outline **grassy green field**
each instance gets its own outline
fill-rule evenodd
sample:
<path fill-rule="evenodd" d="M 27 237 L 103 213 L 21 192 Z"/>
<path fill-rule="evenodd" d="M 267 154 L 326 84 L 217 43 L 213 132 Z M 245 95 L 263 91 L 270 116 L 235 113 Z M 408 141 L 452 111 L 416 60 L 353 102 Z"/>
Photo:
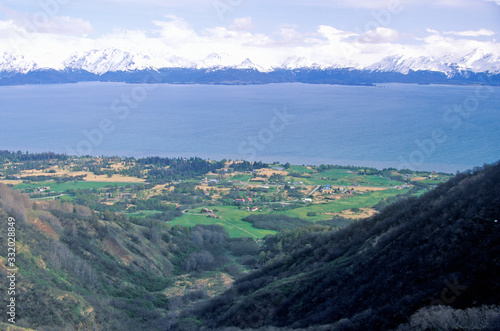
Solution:
<path fill-rule="evenodd" d="M 314 170 L 309 169 L 305 166 L 292 165 L 288 171 L 291 172 L 303 174 L 311 174 L 315 172 Z"/>
<path fill-rule="evenodd" d="M 391 187 L 405 184 L 402 182 L 391 180 L 383 177 L 371 175 L 359 175 L 354 173 L 350 173 L 350 170 L 344 169 L 333 169 L 313 175 L 309 178 L 300 178 L 287 177 L 287 180 L 298 181 L 303 181 L 307 185 L 322 185 L 327 184 L 341 186 L 351 186 L 355 183 L 361 186 Z"/>
<path fill-rule="evenodd" d="M 198 224 L 208 225 L 211 224 L 215 224 L 223 226 L 231 237 L 247 237 L 262 238 L 267 235 L 276 233 L 275 231 L 256 229 L 250 223 L 242 221 L 242 218 L 255 213 L 249 212 L 251 211 L 240 210 L 236 207 L 230 206 L 211 206 L 207 209 L 214 209 L 218 210 L 217 215 L 220 218 L 210 218 L 205 214 L 201 214 L 201 208 L 191 210 L 186 214 L 168 223 L 171 225 L 194 226 Z"/>
<path fill-rule="evenodd" d="M 405 190 L 387 189 L 389 190 L 378 191 L 367 193 L 360 195 L 356 195 L 343 199 L 330 202 L 327 204 L 322 204 L 310 205 L 303 207 L 281 212 L 280 213 L 288 216 L 301 218 L 306 220 L 315 221 L 331 219 L 331 215 L 320 214 L 323 213 L 338 213 L 348 209 L 357 208 L 364 208 L 374 206 L 382 199 L 409 192 L 408 188 Z M 318 213 L 316 216 L 307 216 L 308 211 Z"/>
<path fill-rule="evenodd" d="M 96 189 L 100 189 L 108 186 L 113 187 L 113 186 L 124 187 L 130 185 L 136 185 L 129 183 L 121 183 L 99 182 L 92 182 L 80 181 L 78 182 L 68 182 L 64 183 L 46 182 L 32 183 L 28 184 L 22 183 L 15 186 L 14 189 L 20 189 L 18 190 L 29 189 L 33 189 L 39 187 L 49 186 L 51 192 L 64 192 L 68 190 L 73 190 Z"/>
<path fill-rule="evenodd" d="M 252 175 L 242 174 L 238 174 L 234 176 L 229 180 L 235 181 L 237 180 L 242 182 L 246 182 L 252 178 Z"/>
<path fill-rule="evenodd" d="M 201 214 L 201 207 L 191 210 L 187 213 L 171 222 L 169 224 L 173 225 L 194 226 L 198 224 L 217 224 L 223 226 L 231 237 L 248 237 L 261 238 L 268 234 L 273 234 L 275 231 L 256 229 L 249 223 L 242 221 L 245 217 L 256 213 L 239 209 L 233 206 L 211 206 L 207 209 L 213 209 L 218 210 L 216 214 L 219 218 L 210 218 L 205 214 Z M 323 213 L 338 213 L 348 209 L 370 207 L 376 204 L 382 199 L 406 193 L 410 190 L 404 190 L 388 189 L 388 190 L 372 192 L 354 196 L 324 204 L 310 205 L 278 213 L 293 217 L 298 217 L 313 222 L 330 219 L 334 216 Z M 306 216 L 310 212 L 316 212 L 317 216 Z"/>

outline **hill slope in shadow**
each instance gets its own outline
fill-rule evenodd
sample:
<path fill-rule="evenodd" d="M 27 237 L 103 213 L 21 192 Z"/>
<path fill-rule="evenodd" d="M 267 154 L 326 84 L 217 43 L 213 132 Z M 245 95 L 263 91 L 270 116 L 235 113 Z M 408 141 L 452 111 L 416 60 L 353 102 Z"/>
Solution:
<path fill-rule="evenodd" d="M 225 327 L 247 329 L 304 328 L 332 330 L 371 330 L 394 329 L 403 324 L 416 323 L 415 318 L 420 319 L 420 325 L 433 325 L 430 320 L 455 312 L 468 312 L 468 326 L 494 329 L 498 322 L 499 310 L 495 307 L 500 301 L 500 221 L 500 165 L 495 165 L 460 174 L 423 196 L 394 204 L 372 218 L 360 221 L 340 231 L 326 230 L 322 226 L 283 232 L 266 239 L 266 248 L 259 258 L 264 265 L 261 269 L 237 281 L 233 287 L 222 295 L 185 313 L 186 320 L 178 329 L 194 327 L 192 315 L 202 321 L 196 327 L 212 329 Z M 485 314 L 477 313 L 481 308 Z M 440 329 L 435 325 L 430 329 Z"/>

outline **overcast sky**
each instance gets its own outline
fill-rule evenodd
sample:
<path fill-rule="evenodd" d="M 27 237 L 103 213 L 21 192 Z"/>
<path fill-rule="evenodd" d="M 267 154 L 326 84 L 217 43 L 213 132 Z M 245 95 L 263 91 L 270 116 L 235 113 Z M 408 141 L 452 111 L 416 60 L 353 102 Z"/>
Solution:
<path fill-rule="evenodd" d="M 254 62 L 274 64 L 291 55 L 302 56 L 319 61 L 356 62 L 361 63 L 379 60 L 389 54 L 400 52 L 413 56 L 426 55 L 463 54 L 477 48 L 500 55 L 500 0 L 234 0 L 3 0 L 0 5 L 0 53 L 13 51 L 34 57 L 47 64 L 67 57 L 75 52 L 93 49 L 112 48 L 143 52 L 157 56 L 173 55 L 195 59 L 203 58 L 213 52 L 241 58 L 250 57 Z"/>

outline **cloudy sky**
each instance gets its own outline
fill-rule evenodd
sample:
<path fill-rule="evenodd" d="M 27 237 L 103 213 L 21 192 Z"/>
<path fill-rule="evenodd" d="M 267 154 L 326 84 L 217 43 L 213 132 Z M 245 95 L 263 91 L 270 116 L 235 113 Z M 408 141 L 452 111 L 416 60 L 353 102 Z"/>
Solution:
<path fill-rule="evenodd" d="M 335 62 L 341 65 L 356 63 L 368 63 L 378 61 L 388 54 L 403 53 L 412 56 L 428 55 L 441 56 L 448 54 L 462 56 L 474 49 L 482 49 L 486 53 L 500 54 L 500 0 L 121 0 L 3 0 L 0 4 L 0 52 L 14 52 L 35 58 L 41 63 L 48 66 L 69 57 L 72 53 L 95 49 L 114 48 L 150 54 L 154 57 L 179 56 L 194 60 L 204 59 L 210 53 L 216 52 L 240 61 L 246 58 L 263 65 L 276 65 L 291 55 L 302 57 L 321 63 Z"/>

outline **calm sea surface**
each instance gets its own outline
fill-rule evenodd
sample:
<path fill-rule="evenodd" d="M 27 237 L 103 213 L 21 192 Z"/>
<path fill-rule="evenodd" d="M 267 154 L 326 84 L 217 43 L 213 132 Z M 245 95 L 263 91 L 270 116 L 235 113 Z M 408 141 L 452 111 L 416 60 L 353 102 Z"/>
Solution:
<path fill-rule="evenodd" d="M 241 159 L 288 162 L 298 164 L 347 164 L 379 167 L 401 167 L 452 172 L 500 160 L 500 87 L 487 87 L 386 84 L 368 87 L 295 84 L 278 84 L 247 86 L 179 85 L 134 85 L 119 83 L 79 83 L 79 84 L 0 87 L 0 149 L 17 150 L 34 152 L 49 151 L 77 154 L 130 156 L 140 157 L 150 155 L 169 156 L 196 156 L 215 159 Z"/>

